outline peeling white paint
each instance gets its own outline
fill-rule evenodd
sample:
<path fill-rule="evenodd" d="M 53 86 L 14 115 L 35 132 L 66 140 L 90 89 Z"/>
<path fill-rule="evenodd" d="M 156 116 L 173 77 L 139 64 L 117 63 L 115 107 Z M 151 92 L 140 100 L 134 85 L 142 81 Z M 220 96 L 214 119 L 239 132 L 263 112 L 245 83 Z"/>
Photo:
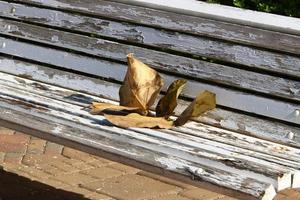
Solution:
<path fill-rule="evenodd" d="M 59 125 L 57 125 L 52 131 L 52 133 L 57 134 L 61 134 L 63 130 L 61 126 Z"/>
<path fill-rule="evenodd" d="M 166 168 L 170 170 L 183 169 L 187 168 L 190 164 L 186 161 L 178 160 L 175 158 L 158 157 L 156 157 L 155 160 L 161 164 L 165 166 L 166 166 Z"/>

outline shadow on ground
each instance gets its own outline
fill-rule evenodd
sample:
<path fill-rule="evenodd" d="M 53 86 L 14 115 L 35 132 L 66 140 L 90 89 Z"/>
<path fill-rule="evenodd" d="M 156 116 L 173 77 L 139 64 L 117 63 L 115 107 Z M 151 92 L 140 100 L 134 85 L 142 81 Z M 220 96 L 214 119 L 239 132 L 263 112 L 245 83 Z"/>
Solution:
<path fill-rule="evenodd" d="M 55 188 L 48 185 L 19 176 L 13 173 L 8 172 L 0 169 L 0 200 L 88 200 L 88 199 L 79 194 Z"/>

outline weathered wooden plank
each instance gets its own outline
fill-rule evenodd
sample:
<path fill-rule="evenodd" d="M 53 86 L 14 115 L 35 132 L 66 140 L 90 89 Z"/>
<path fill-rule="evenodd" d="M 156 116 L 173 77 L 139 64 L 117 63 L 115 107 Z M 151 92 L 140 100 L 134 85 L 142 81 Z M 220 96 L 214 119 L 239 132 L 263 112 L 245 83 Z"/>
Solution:
<path fill-rule="evenodd" d="M 300 150 L 295 148 L 291 148 L 287 146 L 278 144 L 255 138 L 243 135 L 233 132 L 205 125 L 201 123 L 191 122 L 183 127 L 173 128 L 178 132 L 184 133 L 188 135 L 195 136 L 198 138 L 203 138 L 208 139 L 211 141 L 215 141 L 255 151 L 285 159 L 290 159 L 294 161 L 300 162 Z M 7 87 L 13 90 L 18 90 L 21 97 L 23 92 L 32 93 L 27 96 L 44 97 L 49 98 L 65 102 L 66 103 L 82 107 L 87 105 L 76 101 L 76 99 L 69 98 L 72 101 L 65 101 L 70 96 L 85 96 L 89 99 L 96 101 L 107 102 L 107 100 L 100 98 L 100 99 L 95 96 L 88 96 L 87 94 L 75 92 L 71 90 L 64 89 L 46 84 L 40 83 L 35 81 L 31 81 L 23 78 L 18 78 L 15 76 L 1 73 L 0 83 L 4 89 L 9 90 Z M 65 105 L 65 107 L 70 107 L 69 105 Z M 173 136 L 176 133 L 172 132 Z M 112 103 L 117 103 L 115 102 L 109 101 Z M 82 116 L 84 114 L 77 114 Z M 25 94 L 22 96 L 26 96 Z"/>
<path fill-rule="evenodd" d="M 188 0 L 184 2 L 180 0 L 172 0 L 168 1 L 156 0 L 112 0 L 118 2 L 152 8 L 160 10 L 164 10 L 188 15 L 199 16 L 207 18 L 214 19 L 222 21 L 244 25 L 252 26 L 261 28 L 273 30 L 278 32 L 289 33 L 300 35 L 300 26 L 299 24 L 300 20 L 296 18 L 268 13 L 250 10 L 239 8 L 234 8 L 229 6 L 214 4 L 203 2 L 196 0 Z"/>
<path fill-rule="evenodd" d="M 0 66 L 0 71 L 11 73 L 24 77 L 30 78 L 54 85 L 91 94 L 118 101 L 118 95 L 119 85 L 93 78 L 89 78 L 84 76 L 40 66 L 20 61 L 5 58 L 1 58 Z M 236 113 L 220 109 L 215 109 L 214 111 L 210 111 L 206 114 L 196 120 L 212 125 L 224 128 L 260 138 L 297 147 L 299 148 L 300 138 L 296 136 L 300 135 L 300 129 L 296 127 L 290 126 L 280 123 Z M 82 106 L 87 106 L 83 103 L 89 103 L 96 100 L 91 96 L 82 96 L 74 96 L 74 99 L 83 102 Z M 177 115 L 182 112 L 189 102 L 181 101 L 176 111 Z M 42 86 L 40 89 L 37 85 L 35 91 L 40 90 L 40 93 L 45 93 Z M 76 102 L 69 98 L 63 99 L 74 104 Z M 65 92 L 61 91 L 58 96 L 63 96 Z M 295 136 L 291 138 L 287 137 L 291 133 Z M 54 91 L 58 92 L 60 90 L 57 89 Z"/>
<path fill-rule="evenodd" d="M 223 85 L 245 89 L 257 92 L 265 93 L 276 96 L 300 101 L 300 89 L 298 93 L 297 88 L 300 88 L 300 81 L 296 81 L 257 73 L 208 62 L 201 61 L 147 49 L 123 44 L 106 40 L 94 38 L 43 27 L 2 19 L 0 19 L 0 26 L 5 28 L 0 29 L 0 33 L 11 36 L 28 39 L 31 41 L 39 42 L 78 51 L 96 56 L 105 57 L 116 60 L 126 62 L 126 55 L 132 52 L 138 57 L 155 68 L 162 71 L 176 73 L 181 76 L 184 75 L 188 78 L 194 79 L 197 78 Z"/>
<path fill-rule="evenodd" d="M 47 85 L 32 81 L 27 81 L 28 83 L 23 79 L 19 78 L 16 80 L 24 86 L 22 87 L 16 87 L 17 83 L 11 79 L 7 82 L 10 79 L 5 79 L 1 82 L 3 93 L 10 96 L 15 96 L 21 99 L 26 99 L 26 101 L 32 102 L 36 101 L 39 106 L 50 101 L 54 101 L 53 106 L 59 110 L 65 109 L 68 110 L 72 110 L 72 113 L 82 117 L 85 116 L 88 118 L 94 118 L 94 116 L 90 116 L 86 111 L 81 111 L 82 106 L 73 106 L 73 103 L 65 102 L 64 103 L 64 99 L 68 96 L 59 97 L 54 100 L 44 95 L 36 94 L 35 95 L 33 91 L 38 87 L 43 88 L 43 89 L 48 88 L 46 93 L 51 93 L 51 90 L 57 90 L 57 87 L 52 86 L 52 89 Z M 299 162 L 300 158 L 300 150 L 254 138 L 240 135 L 241 136 L 236 136 L 236 143 L 243 143 L 248 142 L 249 148 L 245 145 L 241 144 L 229 144 L 232 146 L 236 146 L 255 151 L 261 152 L 272 156 L 274 155 L 280 158 L 286 159 Z M 206 126 L 202 124 L 198 124 L 199 129 L 198 132 L 205 135 L 206 133 L 210 134 L 214 134 L 216 131 L 220 134 L 227 135 L 231 134 L 233 137 L 238 134 L 209 126 Z M 201 144 L 204 140 L 198 138 L 201 136 L 197 136 L 196 140 L 198 140 L 197 144 Z M 69 90 L 65 90 L 66 94 L 67 95 L 71 96 L 75 95 L 73 91 L 73 95 Z M 217 141 L 222 143 L 226 143 L 227 138 L 225 136 L 223 141 Z M 206 138 L 210 141 L 214 141 L 219 139 L 213 138 Z M 192 145 L 187 142 L 180 141 L 180 143 Z M 3 78 L 5 76 L 11 77 L 10 75 L 2 74 Z M 270 159 L 274 162 L 276 162 L 276 159 L 272 158 Z M 191 130 L 194 126 L 192 125 L 191 127 L 187 126 Z M 45 98 L 38 102 L 39 98 Z M 173 131 L 171 135 L 177 135 Z M 292 163 L 292 166 L 296 167 L 295 163 Z M 161 133 L 156 134 L 159 135 L 166 135 Z M 161 137 L 154 134 L 153 136 L 157 137 Z M 170 137 L 164 139 L 170 140 Z M 294 155 L 292 157 L 286 155 Z M 277 162 L 282 164 L 282 161 Z M 244 151 L 237 151 L 241 153 Z M 260 154 L 256 157 L 259 158 Z M 71 111 L 67 111 L 69 114 Z M 276 152 L 272 153 L 272 150 Z M 47 107 L 50 108 L 49 104 Z M 94 99 L 97 97 L 93 97 Z"/>
<path fill-rule="evenodd" d="M 224 157 L 224 148 L 220 153 L 207 151 L 204 149 L 213 149 L 203 143 L 197 143 L 198 148 L 195 147 L 191 148 L 188 146 L 192 143 L 191 139 L 188 143 L 186 139 L 185 143 L 180 143 L 170 140 L 161 140 L 160 138 L 161 132 L 142 130 L 144 129 L 137 129 L 134 131 L 129 130 L 127 131 L 120 129 L 115 131 L 109 126 L 107 126 L 107 122 L 103 122 L 105 117 L 99 116 L 90 116 L 86 111 L 82 111 L 80 107 L 42 97 L 39 100 L 39 97 L 25 92 L 17 91 L 11 88 L 6 88 L 4 85 L 1 97 L 5 99 L 5 96 L 11 96 L 6 98 L 7 99 L 12 98 L 12 102 L 15 98 L 14 93 L 18 93 L 17 101 L 24 101 L 23 105 L 29 102 L 33 103 L 33 105 L 44 105 L 47 111 L 56 118 L 63 118 L 91 127 L 96 127 L 110 132 L 110 137 L 115 139 L 118 137 L 113 134 L 118 134 L 122 135 L 121 138 L 125 136 L 130 137 L 130 144 L 138 145 L 147 149 L 152 149 L 154 144 L 157 150 L 172 156 L 178 156 L 193 162 L 201 163 L 208 166 L 212 165 L 218 169 L 229 171 L 240 171 L 236 174 L 244 174 L 248 177 L 271 183 L 276 186 L 279 190 L 289 187 L 291 183 L 291 180 L 288 174 L 284 171 L 285 167 L 283 166 L 272 164 L 262 160 L 254 159 L 253 157 L 247 156 L 243 159 L 243 155 L 236 156 L 231 153 Z M 183 138 L 177 137 L 180 142 Z M 153 132 L 152 136 L 148 135 Z M 39 111 L 44 112 L 40 108 Z M 259 172 L 258 174 L 252 172 Z M 216 145 L 212 148 L 215 149 Z M 95 121 L 97 122 L 95 126 Z M 176 136 L 181 136 L 177 134 Z"/>
<path fill-rule="evenodd" d="M 51 8 L 57 8 L 70 11 L 74 11 L 82 13 L 91 14 L 95 16 L 106 17 L 123 21 L 136 23 L 156 27 L 168 29 L 175 31 L 183 32 L 226 40 L 233 42 L 242 43 L 292 53 L 296 54 L 300 54 L 300 46 L 297 44 L 300 43 L 300 37 L 295 35 L 280 33 L 273 31 L 265 30 L 237 24 L 204 18 L 185 15 L 148 8 L 109 1 L 97 0 L 88 3 L 83 1 L 77 0 L 70 1 L 68 0 L 46 1 L 34 0 L 20 0 L 23 2 L 50 7 Z"/>
<path fill-rule="evenodd" d="M 245 149 L 251 149 L 256 151 L 286 159 L 288 154 L 290 159 L 299 161 L 300 163 L 300 150 L 282 145 L 266 141 L 261 139 L 257 139 L 249 136 L 243 135 L 233 132 L 228 131 L 221 129 L 217 129 L 218 131 L 211 126 L 208 126 L 202 123 L 190 122 L 187 126 L 182 127 L 174 128 L 176 131 L 203 138 L 235 146 L 238 144 L 240 148 L 241 147 Z M 0 80 L 0 84 L 4 87 L 10 87 L 22 91 L 26 91 L 37 95 L 46 97 L 73 104 L 80 106 L 86 106 L 87 104 L 80 102 L 80 98 L 77 99 L 67 98 L 71 96 L 78 97 L 82 96 L 91 101 L 103 101 L 107 102 L 106 99 L 99 98 L 82 93 L 75 92 L 71 90 L 64 89 L 46 84 L 40 83 L 22 78 L 17 78 L 16 76 L 0 73 L 1 77 Z M 117 103 L 113 101 L 109 101 L 112 103 Z M 299 156 L 298 158 L 293 156 Z"/>
<path fill-rule="evenodd" d="M 60 138 L 55 141 L 65 144 L 72 144 L 78 148 L 88 146 L 92 147 L 98 154 L 111 156 L 118 155 L 113 158 L 121 159 L 125 157 L 125 162 L 137 164 L 139 159 L 143 159 L 142 167 L 146 164 L 169 170 L 190 177 L 194 177 L 192 181 L 196 184 L 207 181 L 210 182 L 214 179 L 214 184 L 240 191 L 242 190 L 246 191 L 248 195 L 243 192 L 244 195 L 238 193 L 239 198 L 244 199 L 263 199 L 270 200 L 276 195 L 274 188 L 268 184 L 255 181 L 249 178 L 245 181 L 243 177 L 235 174 L 227 174 L 222 171 L 214 169 L 211 171 L 204 166 L 201 166 L 192 162 L 188 162 L 176 157 L 158 153 L 155 155 L 152 151 L 127 144 L 117 140 L 108 139 L 98 134 L 100 132 L 87 127 L 83 132 L 81 128 L 77 123 L 70 123 L 67 126 L 61 119 L 59 122 L 48 119 L 43 119 L 40 117 L 32 116 L 28 117 L 23 111 L 28 112 L 28 110 L 16 111 L 6 107 L 7 105 L 1 104 L 0 114 L 1 118 L 0 124 L 6 126 L 13 125 L 23 131 L 26 130 L 31 133 L 35 133 L 37 136 L 45 138 L 46 137 L 53 139 Z M 230 186 L 227 185 L 227 181 L 221 181 L 223 178 L 229 182 Z M 197 173 L 198 170 L 204 173 Z"/>
<path fill-rule="evenodd" d="M 122 82 L 126 72 L 126 66 L 123 64 L 119 64 L 114 62 L 97 59 L 63 51 L 44 47 L 4 38 L 0 38 L 0 43 L 5 44 L 5 48 L 1 48 L 0 52 L 11 55 L 29 59 L 53 65 L 86 73 Z M 294 114 L 298 108 L 298 104 L 290 103 L 267 98 L 243 92 L 220 87 L 215 85 L 203 83 L 191 80 L 189 80 L 188 84 L 183 91 L 183 95 L 190 98 L 193 98 L 199 94 L 202 90 L 209 90 L 217 94 L 217 100 L 218 104 L 224 106 L 244 111 L 278 119 L 298 124 L 300 124 L 300 117 L 295 116 Z M 162 74 L 165 84 L 162 90 L 166 91 L 168 85 L 179 77 L 172 75 Z"/>
<path fill-rule="evenodd" d="M 284 55 L 240 45 L 199 37 L 173 32 L 175 31 L 160 30 L 148 27 L 131 24 L 127 24 L 119 22 L 80 16 L 52 10 L 33 7 L 28 7 L 24 5 L 0 2 L 0 15 L 11 18 L 19 19 L 25 21 L 30 22 L 68 29 L 71 31 L 78 31 L 95 36 L 106 37 L 128 43 L 134 43 L 138 45 L 145 45 L 149 48 L 157 48 L 174 51 L 185 54 L 209 57 L 209 58 L 218 59 L 231 63 L 236 63 L 241 65 L 245 65 L 245 68 L 254 69 L 261 69 L 296 77 L 300 77 L 300 68 L 296 67 L 300 65 L 300 60 L 297 56 Z M 14 12 L 10 12 L 13 8 Z"/>

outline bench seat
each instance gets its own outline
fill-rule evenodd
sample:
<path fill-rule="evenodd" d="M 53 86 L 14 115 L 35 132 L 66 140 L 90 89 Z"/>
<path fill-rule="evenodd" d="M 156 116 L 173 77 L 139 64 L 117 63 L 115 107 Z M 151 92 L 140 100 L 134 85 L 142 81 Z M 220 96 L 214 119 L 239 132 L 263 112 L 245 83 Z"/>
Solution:
<path fill-rule="evenodd" d="M 88 4 L 81 1 L 72 1 L 58 0 L 56 4 L 51 1 L 19 0 L 14 3 L 0 0 L 0 125 L 32 134 L 36 136 L 147 170 L 206 187 L 243 199 L 273 199 L 277 191 L 292 187 L 296 188 L 300 186 L 300 119 L 299 115 L 300 89 L 300 57 L 299 46 L 300 36 L 177 13 L 116 2 L 98 0 Z M 118 91 L 126 72 L 126 54 L 131 53 L 160 72 L 165 81 L 163 92 L 174 79 L 183 78 L 189 81 L 180 98 L 175 114 L 180 114 L 196 95 L 203 90 L 209 90 L 217 94 L 217 109 L 210 111 L 181 127 L 175 127 L 169 130 L 163 130 L 136 128 L 124 129 L 113 126 L 100 115 L 92 115 L 84 108 L 94 101 L 118 103 Z"/>

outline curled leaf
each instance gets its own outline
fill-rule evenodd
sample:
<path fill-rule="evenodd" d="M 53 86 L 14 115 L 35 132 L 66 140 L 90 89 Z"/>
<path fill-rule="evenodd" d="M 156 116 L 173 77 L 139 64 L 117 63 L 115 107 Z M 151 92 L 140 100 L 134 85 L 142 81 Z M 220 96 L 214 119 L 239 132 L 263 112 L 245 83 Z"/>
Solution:
<path fill-rule="evenodd" d="M 216 96 L 214 93 L 207 91 L 202 92 L 204 93 L 199 94 L 196 98 L 182 113 L 177 119 L 174 124 L 177 126 L 179 126 L 183 125 L 192 117 L 197 117 L 207 111 L 215 108 L 216 106 Z"/>
<path fill-rule="evenodd" d="M 133 54 L 128 54 L 127 57 L 128 63 L 128 67 L 126 75 L 123 84 L 120 88 L 119 92 L 120 100 L 120 105 L 128 107 L 136 107 L 140 108 L 146 114 L 150 107 L 154 102 L 160 91 L 163 84 L 163 81 L 159 74 L 153 69 L 152 69 L 145 64 L 138 60 L 133 57 Z"/>
<path fill-rule="evenodd" d="M 136 107 L 128 107 L 116 105 L 108 103 L 95 102 L 94 101 L 90 107 L 91 109 L 90 113 L 93 114 L 98 114 L 102 113 L 102 112 L 107 110 L 108 111 L 137 111 L 140 109 Z"/>
<path fill-rule="evenodd" d="M 169 121 L 164 118 L 158 117 L 153 117 L 143 116 L 139 114 L 135 113 L 132 113 L 125 116 L 113 115 L 104 115 L 107 120 L 111 123 L 117 126 L 124 128 L 134 127 L 145 128 L 154 128 L 156 127 L 166 129 L 171 128 L 173 124 L 173 121 Z"/>
<path fill-rule="evenodd" d="M 179 95 L 182 91 L 187 81 L 185 80 L 175 80 L 168 88 L 166 95 L 161 98 L 158 103 L 156 109 L 156 116 L 159 117 L 165 117 L 167 120 L 171 114 L 172 115 L 177 105 L 177 99 Z"/>

